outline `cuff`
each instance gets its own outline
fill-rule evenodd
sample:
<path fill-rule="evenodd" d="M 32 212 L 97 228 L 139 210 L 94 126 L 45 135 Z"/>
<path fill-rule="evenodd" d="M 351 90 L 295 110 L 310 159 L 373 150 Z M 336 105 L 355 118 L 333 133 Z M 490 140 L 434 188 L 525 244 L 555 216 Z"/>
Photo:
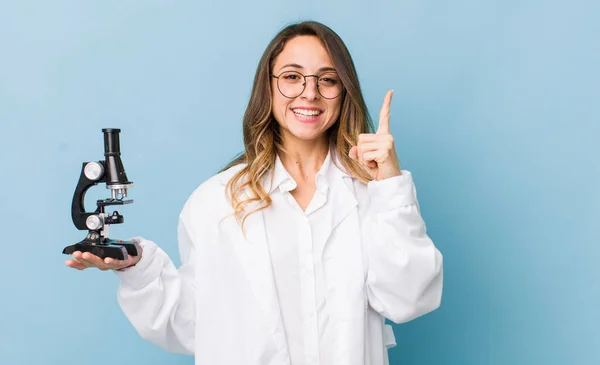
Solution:
<path fill-rule="evenodd" d="M 401 175 L 378 181 L 374 180 L 369 182 L 367 185 L 368 192 L 371 203 L 376 211 L 385 211 L 404 206 L 415 204 L 416 200 L 412 175 L 409 171 L 402 170 Z"/>
<path fill-rule="evenodd" d="M 161 254 L 161 250 L 154 242 L 137 237 L 131 240 L 137 241 L 143 250 L 142 256 L 136 265 L 119 270 L 112 270 L 120 278 L 123 285 L 135 289 L 140 289 L 145 287 L 157 278 L 160 274 L 162 270 Z"/>

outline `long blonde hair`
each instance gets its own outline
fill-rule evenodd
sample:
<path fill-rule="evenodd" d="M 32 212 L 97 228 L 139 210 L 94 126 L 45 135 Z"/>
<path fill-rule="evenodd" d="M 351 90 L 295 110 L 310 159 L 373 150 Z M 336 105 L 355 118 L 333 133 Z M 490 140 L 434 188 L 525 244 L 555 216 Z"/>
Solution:
<path fill-rule="evenodd" d="M 258 65 L 250 98 L 243 119 L 243 132 L 244 152 L 222 169 L 224 171 L 236 165 L 245 164 L 227 183 L 226 193 L 234 211 L 235 218 L 243 224 L 248 215 L 271 206 L 272 200 L 260 182 L 275 168 L 276 152 L 283 149 L 279 125 L 272 115 L 272 106 L 271 69 L 277 56 L 281 53 L 287 41 L 298 36 L 315 36 L 320 39 L 330 56 L 344 87 L 339 119 L 327 131 L 329 146 L 334 163 L 340 163 L 348 173 L 365 183 L 373 179 L 362 167 L 348 156 L 351 147 L 356 145 L 360 133 L 369 133 L 373 131 L 373 124 L 364 100 L 353 61 L 347 48 L 342 40 L 332 29 L 318 22 L 308 21 L 290 25 L 281 30 L 268 45 Z M 244 215 L 246 207 L 253 202 L 263 203 L 259 207 Z"/>

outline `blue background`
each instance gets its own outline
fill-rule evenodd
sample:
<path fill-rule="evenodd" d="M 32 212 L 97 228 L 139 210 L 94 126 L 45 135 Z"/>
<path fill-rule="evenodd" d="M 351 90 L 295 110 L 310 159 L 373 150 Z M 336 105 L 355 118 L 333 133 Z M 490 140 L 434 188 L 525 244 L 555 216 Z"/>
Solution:
<path fill-rule="evenodd" d="M 255 68 L 268 41 L 287 23 L 311 18 L 329 24 L 346 42 L 354 58 L 370 112 L 376 118 L 385 92 L 393 88 L 392 129 L 404 168 L 413 171 L 429 233 L 445 256 L 445 291 L 441 309 L 407 324 L 394 326 L 399 346 L 390 351 L 392 364 L 600 364 L 599 206 L 600 105 L 600 4 L 596 1 L 449 1 L 289 2 L 260 0 L 251 2 L 119 1 L 3 1 L 0 5 L 0 192 L 3 259 L 0 268 L 0 364 L 193 364 L 192 357 L 170 354 L 140 339 L 116 304 L 117 277 L 109 272 L 72 270 L 64 266 L 63 247 L 82 240 L 84 232 L 76 230 L 70 218 L 70 204 L 82 162 L 103 159 L 102 127 L 121 127 L 122 156 L 129 178 L 137 185 L 129 192 L 135 203 L 120 210 L 127 222 L 110 230 L 114 239 L 141 235 L 159 243 L 177 262 L 176 227 L 178 213 L 191 191 L 241 150 L 241 119 L 249 95 Z M 99 186 L 88 194 L 89 209 L 109 192 Z"/>

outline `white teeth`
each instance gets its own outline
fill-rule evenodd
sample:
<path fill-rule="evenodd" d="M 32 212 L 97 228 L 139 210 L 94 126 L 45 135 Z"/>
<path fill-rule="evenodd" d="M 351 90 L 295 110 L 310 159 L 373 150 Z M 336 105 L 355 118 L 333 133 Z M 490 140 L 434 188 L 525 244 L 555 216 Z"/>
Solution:
<path fill-rule="evenodd" d="M 298 109 L 294 109 L 293 112 L 298 115 L 310 116 L 314 116 L 319 114 L 322 113 L 318 110 L 312 110 Z"/>

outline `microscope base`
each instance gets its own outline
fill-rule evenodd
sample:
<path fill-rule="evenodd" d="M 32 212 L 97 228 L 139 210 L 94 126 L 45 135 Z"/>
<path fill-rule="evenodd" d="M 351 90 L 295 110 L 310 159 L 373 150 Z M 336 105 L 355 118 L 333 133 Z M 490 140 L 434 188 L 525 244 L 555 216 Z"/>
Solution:
<path fill-rule="evenodd" d="M 65 247 L 62 253 L 69 255 L 76 251 L 85 252 L 89 252 L 97 256 L 102 259 L 109 257 L 119 260 L 126 260 L 129 255 L 137 256 L 141 250 L 139 245 L 135 242 L 131 241 L 109 240 L 105 243 L 94 243 L 85 240 L 76 244 Z"/>

